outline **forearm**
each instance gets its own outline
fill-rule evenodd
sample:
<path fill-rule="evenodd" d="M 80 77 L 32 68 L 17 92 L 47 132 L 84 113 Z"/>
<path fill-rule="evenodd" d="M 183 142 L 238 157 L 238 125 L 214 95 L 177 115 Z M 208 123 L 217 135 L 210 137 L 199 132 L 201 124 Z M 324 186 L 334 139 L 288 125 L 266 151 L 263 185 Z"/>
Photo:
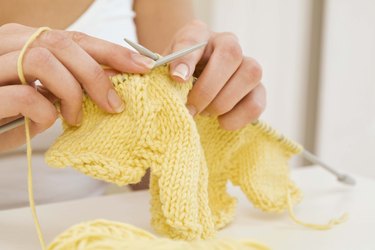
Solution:
<path fill-rule="evenodd" d="M 139 43 L 152 50 L 159 53 L 162 53 L 164 49 L 168 46 L 175 33 L 184 25 L 195 18 L 194 13 L 192 0 L 134 0 L 134 10 L 136 13 L 135 21 Z"/>

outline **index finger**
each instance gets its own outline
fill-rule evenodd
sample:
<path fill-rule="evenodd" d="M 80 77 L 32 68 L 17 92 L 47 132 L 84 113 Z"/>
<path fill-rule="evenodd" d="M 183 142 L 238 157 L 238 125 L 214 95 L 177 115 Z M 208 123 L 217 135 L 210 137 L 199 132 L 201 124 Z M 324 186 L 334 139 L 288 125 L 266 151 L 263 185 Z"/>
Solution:
<path fill-rule="evenodd" d="M 98 62 L 103 65 L 107 65 L 116 70 L 121 72 L 134 73 L 144 73 L 150 70 L 154 66 L 155 61 L 147 57 L 141 55 L 131 50 L 119 45 L 97 38 L 88 35 L 80 32 L 72 31 L 68 31 L 67 33 L 70 38 L 74 41 L 81 47 L 92 57 Z"/>
<path fill-rule="evenodd" d="M 42 34 L 34 43 L 34 46 L 38 46 L 47 48 L 70 72 L 81 85 L 96 104 L 103 109 L 109 112 L 116 113 L 122 112 L 124 109 L 124 104 L 120 97 L 116 93 L 113 86 L 101 67 L 96 60 L 89 55 L 85 50 L 67 36 L 64 32 L 52 30 Z"/>

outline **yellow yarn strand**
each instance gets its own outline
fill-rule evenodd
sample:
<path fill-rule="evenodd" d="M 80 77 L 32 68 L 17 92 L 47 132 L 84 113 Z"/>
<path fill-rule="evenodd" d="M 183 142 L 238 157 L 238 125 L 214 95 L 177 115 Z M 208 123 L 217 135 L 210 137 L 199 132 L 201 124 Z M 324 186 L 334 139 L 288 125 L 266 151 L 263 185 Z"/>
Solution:
<path fill-rule="evenodd" d="M 307 223 L 297 218 L 293 210 L 293 205 L 291 201 L 290 192 L 288 192 L 287 200 L 288 202 L 288 212 L 289 216 L 294 222 L 303 226 L 317 230 L 328 230 L 335 226 L 336 225 L 346 222 L 348 220 L 349 216 L 347 213 L 345 213 L 338 218 L 331 219 L 328 223 L 324 224 Z"/>
<path fill-rule="evenodd" d="M 37 233 L 42 249 L 45 250 L 46 246 L 41 228 L 36 211 L 35 206 L 33 191 L 32 176 L 32 153 L 30 133 L 29 122 L 29 118 L 25 117 L 25 131 L 27 150 L 28 180 L 28 189 L 29 203 Z M 50 30 L 48 27 L 41 27 L 29 38 L 23 47 L 19 55 L 17 63 L 17 70 L 18 76 L 22 84 L 25 85 L 27 84 L 24 74 L 22 65 L 24 56 L 28 48 L 31 44 L 39 35 L 45 31 Z"/>
<path fill-rule="evenodd" d="M 317 230 L 326 230 L 330 229 L 336 225 L 343 223 L 347 220 L 349 216 L 346 212 L 338 218 L 331 219 L 328 223 L 324 224 L 307 223 L 297 218 L 294 212 L 293 208 L 292 197 L 293 195 L 290 186 L 287 186 L 287 207 L 288 213 L 291 219 L 296 223 L 303 226 Z M 278 133 L 277 131 L 267 124 L 261 121 L 257 121 L 253 123 L 254 126 L 258 126 L 264 133 L 274 137 L 280 142 L 284 143 L 297 152 L 300 152 L 304 149 L 300 145 Z"/>

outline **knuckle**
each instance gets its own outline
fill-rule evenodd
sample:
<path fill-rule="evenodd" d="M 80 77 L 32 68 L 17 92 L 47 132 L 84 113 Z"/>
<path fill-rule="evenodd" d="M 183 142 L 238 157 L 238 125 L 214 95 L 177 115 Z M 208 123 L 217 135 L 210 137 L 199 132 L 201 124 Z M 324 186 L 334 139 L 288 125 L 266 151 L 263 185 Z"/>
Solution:
<path fill-rule="evenodd" d="M 74 81 L 67 81 L 64 85 L 63 87 L 64 89 L 61 96 L 60 97 L 63 102 L 69 106 L 75 107 L 79 106 L 80 107 L 82 103 L 83 97 L 83 91 L 81 87 L 77 81 L 73 80 Z"/>
<path fill-rule="evenodd" d="M 184 35 L 185 36 L 178 37 L 173 46 L 173 50 L 179 49 L 181 48 L 177 48 L 177 46 L 186 45 L 190 45 L 195 44 L 199 42 L 196 38 L 192 36 L 188 36 Z"/>
<path fill-rule="evenodd" d="M 34 48 L 30 49 L 29 54 L 30 59 L 34 65 L 35 66 L 39 67 L 43 67 L 51 65 L 53 60 L 53 55 L 49 50 L 45 48 L 37 47 L 38 48 Z"/>
<path fill-rule="evenodd" d="M 44 119 L 45 127 L 46 128 L 50 127 L 56 120 L 57 118 L 57 112 L 52 111 L 47 113 L 46 112 L 45 121 Z"/>
<path fill-rule="evenodd" d="M 198 113 L 202 112 L 207 105 L 208 104 L 210 103 L 211 97 L 207 91 L 206 90 L 200 91 L 199 90 L 195 88 L 195 90 L 193 87 L 193 91 L 191 91 L 188 97 L 188 103 L 192 105 L 196 108 L 197 113 Z"/>
<path fill-rule="evenodd" d="M 51 109 L 51 110 L 46 109 L 42 120 L 34 127 L 34 131 L 37 133 L 40 133 L 52 126 L 58 117 L 57 113 L 56 111 Z"/>
<path fill-rule="evenodd" d="M 33 105 L 36 102 L 37 98 L 37 91 L 33 87 L 25 85 L 21 85 L 23 86 L 19 86 L 19 88 L 16 94 L 17 96 L 17 98 L 21 104 L 22 104 L 26 107 Z"/>
<path fill-rule="evenodd" d="M 208 27 L 206 23 L 200 20 L 196 19 L 190 22 L 191 27 L 192 26 L 205 29 Z"/>
<path fill-rule="evenodd" d="M 67 48 L 72 45 L 73 42 L 64 32 L 60 31 L 51 30 L 51 31 L 46 32 L 45 31 L 41 37 L 41 41 L 46 45 L 50 48 L 62 50 Z"/>
<path fill-rule="evenodd" d="M 85 33 L 76 31 L 71 31 L 70 33 L 73 41 L 77 42 L 78 43 L 82 42 L 86 40 L 88 36 Z"/>
<path fill-rule="evenodd" d="M 1 25 L 0 28 L 3 32 L 4 31 L 13 30 L 25 27 L 26 26 L 16 23 L 8 23 Z"/>
<path fill-rule="evenodd" d="M 262 78 L 263 72 L 261 65 L 256 61 L 254 59 L 250 59 L 249 62 L 248 64 L 247 62 L 246 73 L 247 71 L 249 75 L 251 79 L 251 80 L 257 83 L 259 83 Z"/>
<path fill-rule="evenodd" d="M 93 69 L 91 75 L 92 73 L 92 77 L 95 81 L 99 81 L 104 79 L 105 78 L 105 74 L 103 69 L 98 65 L 95 65 Z"/>
<path fill-rule="evenodd" d="M 247 113 L 246 111 L 246 117 L 245 117 L 247 122 L 251 122 L 259 118 L 260 116 L 263 112 L 265 108 L 265 104 L 259 102 L 253 101 L 249 103 L 249 109 Z"/>
<path fill-rule="evenodd" d="M 81 88 L 76 84 L 75 84 L 70 87 L 69 90 L 69 99 L 67 100 L 70 100 L 77 105 L 81 105 L 83 97 L 83 93 Z"/>
<path fill-rule="evenodd" d="M 196 99 L 199 100 L 199 103 L 208 103 L 210 102 L 212 98 L 212 94 L 209 88 L 205 87 L 198 87 L 197 85 L 196 91 L 197 95 Z"/>
<path fill-rule="evenodd" d="M 111 45 L 106 48 L 106 55 L 109 59 L 110 58 L 115 61 L 115 60 L 119 60 L 119 64 L 123 63 L 124 58 L 130 58 L 132 52 L 128 49 L 120 46 L 115 45 Z"/>
<path fill-rule="evenodd" d="M 216 115 L 221 115 L 229 112 L 233 107 L 233 106 L 229 101 L 225 102 L 217 101 L 219 102 L 214 101 L 210 107 L 210 112 Z"/>
<path fill-rule="evenodd" d="M 231 39 L 227 39 L 223 42 L 222 46 L 221 53 L 225 60 L 237 61 L 242 59 L 242 50 L 239 44 Z"/>
<path fill-rule="evenodd" d="M 239 41 L 239 40 L 236 34 L 235 34 L 231 32 L 225 32 L 221 33 L 221 36 L 226 40 L 229 42 L 234 43 L 238 43 Z"/>

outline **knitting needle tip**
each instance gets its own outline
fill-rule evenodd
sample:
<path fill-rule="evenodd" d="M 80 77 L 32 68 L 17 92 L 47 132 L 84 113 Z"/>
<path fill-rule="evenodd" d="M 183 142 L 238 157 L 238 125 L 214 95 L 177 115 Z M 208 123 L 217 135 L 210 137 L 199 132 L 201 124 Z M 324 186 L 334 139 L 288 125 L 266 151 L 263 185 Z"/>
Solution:
<path fill-rule="evenodd" d="M 161 57 L 157 54 L 146 48 L 141 45 L 130 40 L 126 38 L 124 38 L 124 41 L 127 43 L 142 55 L 143 55 L 152 59 L 156 61 L 157 60 Z"/>
<path fill-rule="evenodd" d="M 353 186 L 357 184 L 356 183 L 355 179 L 354 179 L 351 177 L 347 175 L 343 174 L 339 176 L 338 175 L 337 179 L 339 182 L 349 185 Z"/>
<path fill-rule="evenodd" d="M 206 46 L 208 42 L 206 41 L 199 43 L 190 47 L 177 51 L 171 54 L 165 56 L 157 60 L 153 68 L 166 64 L 181 57 L 185 55 L 193 52 L 201 48 Z"/>
<path fill-rule="evenodd" d="M 302 152 L 302 156 L 306 159 L 315 164 L 323 168 L 332 174 L 336 176 L 338 181 L 340 182 L 348 185 L 352 185 L 352 186 L 356 184 L 356 181 L 350 176 L 346 174 L 339 173 L 338 171 L 333 168 L 329 166 L 321 160 L 316 156 L 308 151 L 304 149 Z"/>

